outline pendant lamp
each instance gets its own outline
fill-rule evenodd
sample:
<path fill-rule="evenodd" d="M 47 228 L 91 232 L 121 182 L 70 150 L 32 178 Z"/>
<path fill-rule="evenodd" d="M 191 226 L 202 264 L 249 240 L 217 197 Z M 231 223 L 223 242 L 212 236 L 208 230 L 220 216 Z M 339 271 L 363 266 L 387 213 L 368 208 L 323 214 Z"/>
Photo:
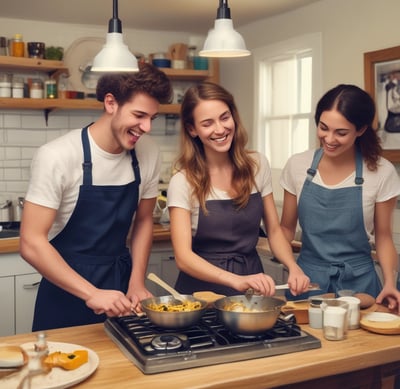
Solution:
<path fill-rule="evenodd" d="M 123 43 L 122 26 L 121 20 L 118 17 L 118 0 L 113 0 L 113 17 L 109 21 L 108 32 L 106 38 L 106 42 L 101 51 L 95 56 L 91 70 L 94 72 L 134 72 L 138 71 L 138 63 L 136 57 L 129 51 L 128 46 Z"/>
<path fill-rule="evenodd" d="M 248 56 L 252 53 L 247 49 L 244 40 L 238 32 L 234 30 L 229 8 L 228 5 L 228 0 L 219 0 L 219 7 L 217 11 L 217 17 L 214 23 L 214 28 L 210 30 L 204 44 L 203 50 L 199 52 L 199 56 L 210 57 L 239 57 Z"/>

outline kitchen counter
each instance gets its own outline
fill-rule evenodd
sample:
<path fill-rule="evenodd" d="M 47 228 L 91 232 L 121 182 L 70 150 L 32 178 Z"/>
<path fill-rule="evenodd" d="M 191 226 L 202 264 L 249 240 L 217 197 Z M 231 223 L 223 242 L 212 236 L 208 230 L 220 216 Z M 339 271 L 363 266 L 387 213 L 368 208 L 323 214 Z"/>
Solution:
<path fill-rule="evenodd" d="M 393 388 L 393 374 L 400 372 L 400 335 L 384 335 L 374 334 L 361 329 L 349 331 L 347 339 L 342 341 L 328 341 L 322 338 L 322 330 L 311 329 L 308 325 L 302 325 L 303 329 L 321 339 L 322 348 L 277 356 L 189 369 L 149 375 L 145 375 L 128 360 L 106 334 L 102 323 L 92 325 L 52 330 L 47 331 L 47 341 L 72 343 L 90 348 L 98 354 L 100 361 L 99 366 L 94 374 L 76 387 L 85 388 L 107 389 L 111 387 L 126 388 L 186 388 L 265 388 L 280 387 L 300 389 L 304 388 L 324 387 L 328 389 L 346 387 Z M 34 332 L 0 338 L 0 342 L 17 345 L 37 340 Z"/>
<path fill-rule="evenodd" d="M 0 254 L 5 253 L 15 253 L 19 252 L 19 238 L 18 237 L 14 238 L 8 238 L 0 239 Z M 155 224 L 154 225 L 153 238 L 153 242 L 168 241 L 170 240 L 170 234 L 169 225 Z"/>

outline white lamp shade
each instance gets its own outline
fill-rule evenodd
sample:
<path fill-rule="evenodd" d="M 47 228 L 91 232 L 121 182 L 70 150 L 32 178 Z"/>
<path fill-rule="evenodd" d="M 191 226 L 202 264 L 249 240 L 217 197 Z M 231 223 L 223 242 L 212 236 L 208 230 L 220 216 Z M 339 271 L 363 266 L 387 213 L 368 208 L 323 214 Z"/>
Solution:
<path fill-rule="evenodd" d="M 220 18 L 222 19 L 215 19 L 214 28 L 210 30 L 206 39 L 203 49 L 199 53 L 200 56 L 211 57 L 241 57 L 251 55 L 250 51 L 246 48 L 244 40 L 238 32 L 234 30 L 232 19 Z"/>
<path fill-rule="evenodd" d="M 107 33 L 106 42 L 101 51 L 95 56 L 91 70 L 94 72 L 133 72 L 138 71 L 138 63 L 136 57 L 129 51 L 128 46 L 124 44 L 122 34 L 117 32 L 110 32 L 112 33 Z"/>

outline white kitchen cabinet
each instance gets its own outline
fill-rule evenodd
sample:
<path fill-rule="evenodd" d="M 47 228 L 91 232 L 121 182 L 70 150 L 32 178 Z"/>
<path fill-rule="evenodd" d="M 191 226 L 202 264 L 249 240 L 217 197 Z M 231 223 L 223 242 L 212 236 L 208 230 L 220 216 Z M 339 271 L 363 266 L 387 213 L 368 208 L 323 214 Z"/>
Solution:
<path fill-rule="evenodd" d="M 14 292 L 14 277 L 9 276 L 7 277 L 0 277 L 0 294 L 2 297 L 0 300 L 0 310 L 1 314 L 0 323 L 0 336 L 7 336 L 15 333 L 14 303 L 15 299 Z"/>
<path fill-rule="evenodd" d="M 18 253 L 8 253 L 6 254 L 0 254 L 0 292 L 2 297 L 0 300 L 0 310 L 1 314 L 0 323 L 0 336 L 5 336 L 20 333 L 31 332 L 33 314 L 38 285 L 41 277 L 34 268 L 21 258 Z"/>
<path fill-rule="evenodd" d="M 31 273 L 33 274 L 20 275 L 15 277 L 15 333 L 22 333 L 31 332 L 36 297 L 40 281 L 42 277 L 39 273 Z"/>

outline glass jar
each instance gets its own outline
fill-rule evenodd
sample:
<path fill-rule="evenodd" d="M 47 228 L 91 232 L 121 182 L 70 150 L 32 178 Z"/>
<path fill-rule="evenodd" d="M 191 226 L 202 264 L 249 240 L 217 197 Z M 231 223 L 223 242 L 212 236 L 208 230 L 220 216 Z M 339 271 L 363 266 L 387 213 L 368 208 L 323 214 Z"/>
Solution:
<path fill-rule="evenodd" d="M 24 96 L 24 82 L 22 78 L 18 77 L 14 77 L 13 79 L 12 86 L 12 97 L 15 98 L 23 98 Z"/>
<path fill-rule="evenodd" d="M 196 55 L 196 51 L 197 47 L 195 46 L 189 46 L 188 48 L 187 63 L 187 67 L 190 69 L 194 69 L 194 58 Z"/>
<path fill-rule="evenodd" d="M 12 56 L 17 57 L 24 57 L 25 53 L 25 44 L 23 41 L 23 39 L 22 34 L 15 34 L 13 40 L 12 38 L 11 46 Z"/>
<path fill-rule="evenodd" d="M 6 56 L 8 55 L 7 38 L 5 37 L 0 37 L 0 55 L 2 56 Z"/>
<path fill-rule="evenodd" d="M 32 79 L 31 85 L 30 88 L 30 98 L 43 98 L 44 96 L 44 94 L 43 83 L 41 79 Z"/>
<path fill-rule="evenodd" d="M 311 328 L 321 329 L 323 326 L 323 315 L 321 307 L 322 300 L 320 299 L 310 299 L 310 303 L 308 312 L 309 316 L 309 324 Z"/>
<path fill-rule="evenodd" d="M 11 97 L 11 78 L 10 74 L 0 74 L 0 97 L 4 97 L 8 98 Z"/>
<path fill-rule="evenodd" d="M 52 79 L 45 81 L 45 88 L 46 98 L 51 99 L 57 98 L 57 85 L 56 80 Z"/>

